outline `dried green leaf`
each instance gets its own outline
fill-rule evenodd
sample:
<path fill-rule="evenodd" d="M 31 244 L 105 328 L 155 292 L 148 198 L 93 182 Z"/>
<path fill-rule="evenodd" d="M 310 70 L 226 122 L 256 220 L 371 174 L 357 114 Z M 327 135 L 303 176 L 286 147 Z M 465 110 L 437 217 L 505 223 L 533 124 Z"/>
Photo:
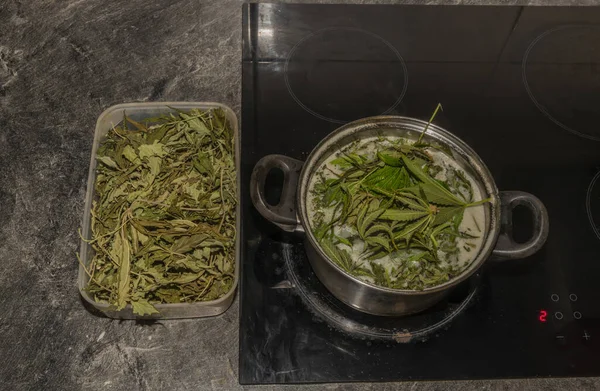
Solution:
<path fill-rule="evenodd" d="M 111 157 L 105 156 L 97 156 L 97 158 L 96 159 L 101 162 L 105 165 L 111 168 L 117 169 L 118 170 L 119 168 L 117 164 Z"/>
<path fill-rule="evenodd" d="M 384 224 L 375 224 L 371 226 L 370 226 L 368 230 L 367 229 L 363 236 L 367 237 L 372 235 L 378 232 L 384 232 L 391 236 L 392 236 L 392 231 L 390 227 L 388 225 Z"/>
<path fill-rule="evenodd" d="M 183 112 L 180 112 L 180 116 L 187 121 L 187 125 L 188 125 L 190 129 L 194 130 L 199 136 L 203 136 L 211 133 L 207 126 L 203 123 L 199 117 L 187 114 Z"/>
<path fill-rule="evenodd" d="M 116 236 L 121 240 L 115 239 L 114 249 L 116 253 L 120 252 L 120 256 L 118 257 L 119 273 L 118 293 L 117 310 L 123 309 L 126 306 L 129 294 L 130 272 L 131 263 L 130 262 L 130 246 L 129 242 L 125 237 L 124 232 L 120 236 Z"/>
<path fill-rule="evenodd" d="M 346 250 L 339 249 L 330 239 L 323 238 L 320 243 L 322 248 L 327 256 L 335 263 L 346 271 L 351 272 L 355 267 L 355 265 L 351 258 L 349 254 Z"/>
<path fill-rule="evenodd" d="M 147 162 L 148 160 L 148 166 L 150 169 L 151 174 L 155 176 L 159 174 L 160 172 L 161 158 L 153 156 L 154 157 L 148 157 Z"/>
<path fill-rule="evenodd" d="M 140 160 L 137 154 L 134 149 L 131 145 L 126 145 L 123 150 L 123 155 L 126 159 L 132 163 L 135 163 L 140 161 Z"/>
<path fill-rule="evenodd" d="M 390 243 L 389 239 L 384 238 L 377 236 L 370 236 L 365 239 L 365 242 L 373 246 L 379 246 L 383 247 L 387 252 L 391 251 Z"/>
<path fill-rule="evenodd" d="M 456 215 L 465 209 L 461 206 L 456 206 L 454 207 L 446 207 L 440 208 L 435 217 L 434 224 L 439 225 L 443 224 L 453 219 Z"/>
<path fill-rule="evenodd" d="M 403 221 L 411 221 L 416 220 L 428 215 L 429 213 L 425 211 L 408 210 L 396 209 L 388 209 L 380 215 L 380 218 L 384 220 Z"/>
<path fill-rule="evenodd" d="M 183 273 L 179 276 L 174 278 L 169 279 L 168 282 L 174 284 L 187 284 L 192 282 L 196 280 L 200 277 L 200 275 L 196 273 Z"/>
<path fill-rule="evenodd" d="M 447 205 L 462 205 L 465 203 L 448 190 L 438 181 L 431 177 L 409 159 L 406 157 L 402 157 L 403 161 L 408 170 L 419 179 L 423 183 L 421 187 L 430 202 L 435 202 L 431 199 L 436 199 L 441 201 L 440 204 Z"/>
<path fill-rule="evenodd" d="M 425 228 L 428 222 L 428 217 L 423 217 L 410 223 L 404 227 L 398 232 L 394 232 L 394 240 L 396 241 L 407 238 L 413 235 L 421 230 Z"/>
<path fill-rule="evenodd" d="M 385 212 L 385 208 L 381 207 L 379 201 L 373 200 L 370 204 L 366 204 L 365 214 L 359 214 L 357 222 L 357 228 L 360 236 L 364 238 L 366 232 L 369 226 Z"/>
<path fill-rule="evenodd" d="M 352 242 L 348 240 L 349 239 L 340 236 L 336 236 L 336 239 L 341 243 L 350 247 L 352 247 Z"/>
<path fill-rule="evenodd" d="M 187 183 L 182 186 L 184 192 L 189 195 L 192 199 L 198 201 L 204 193 L 204 192 L 199 189 L 198 189 L 197 185 L 188 183 Z"/>
<path fill-rule="evenodd" d="M 132 124 L 138 129 L 136 130 L 144 131 L 144 132 L 148 131 L 148 128 L 144 125 L 124 115 L 125 122 L 127 122 Z"/>
<path fill-rule="evenodd" d="M 345 156 L 341 156 L 341 157 L 331 160 L 331 164 L 335 165 L 341 168 L 350 168 L 354 166 L 355 164 L 349 157 Z"/>
<path fill-rule="evenodd" d="M 378 156 L 380 160 L 384 162 L 387 165 L 395 167 L 402 167 L 403 163 L 401 158 L 402 156 L 403 155 L 394 151 L 386 151 L 384 152 L 378 152 L 377 156 Z"/>
<path fill-rule="evenodd" d="M 376 284 L 387 287 L 391 287 L 391 279 L 389 274 L 387 270 L 381 265 L 375 262 L 370 262 L 371 269 L 373 273 L 373 277 Z"/>
<path fill-rule="evenodd" d="M 194 249 L 204 242 L 206 242 L 209 237 L 205 234 L 197 234 L 195 235 L 182 237 L 173 243 L 171 250 L 174 253 L 183 254 L 188 252 Z"/>
<path fill-rule="evenodd" d="M 404 167 L 394 167 L 386 165 L 376 170 L 364 180 L 363 185 L 370 188 L 376 188 L 391 191 L 401 189 L 409 185 L 408 176 Z"/>
<path fill-rule="evenodd" d="M 197 157 L 194 161 L 194 166 L 198 172 L 202 174 L 213 175 L 214 171 L 213 165 L 212 165 L 209 154 L 203 151 L 199 152 Z"/>
<path fill-rule="evenodd" d="M 158 314 L 159 312 L 155 307 L 146 300 L 141 298 L 131 302 L 133 311 L 133 313 L 142 316 L 147 315 Z"/>
<path fill-rule="evenodd" d="M 139 158 L 142 159 L 149 157 L 155 156 L 159 157 L 163 157 L 167 155 L 167 151 L 165 150 L 165 146 L 160 143 L 156 142 L 152 144 L 146 144 L 140 145 L 138 149 L 139 153 Z"/>
<path fill-rule="evenodd" d="M 393 195 L 394 199 L 400 202 L 404 205 L 410 209 L 417 210 L 425 211 L 428 209 L 428 205 L 426 201 L 408 192 L 398 192 Z"/>
<path fill-rule="evenodd" d="M 435 204 L 442 205 L 464 205 L 463 201 L 459 199 L 447 190 L 440 186 L 437 186 L 431 183 L 425 183 L 420 185 L 420 187 L 424 193 L 428 201 Z"/>

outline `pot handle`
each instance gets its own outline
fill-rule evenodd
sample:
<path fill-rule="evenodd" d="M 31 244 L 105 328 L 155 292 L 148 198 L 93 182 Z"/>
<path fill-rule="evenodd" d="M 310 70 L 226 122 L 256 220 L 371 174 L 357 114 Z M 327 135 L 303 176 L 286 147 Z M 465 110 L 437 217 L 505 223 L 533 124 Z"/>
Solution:
<path fill-rule="evenodd" d="M 262 216 L 284 230 L 289 232 L 300 231 L 304 231 L 297 217 L 296 200 L 296 193 L 300 172 L 304 162 L 286 156 L 273 154 L 265 156 L 256 163 L 251 176 L 250 187 L 250 195 L 254 206 Z M 270 205 L 266 200 L 264 188 L 267 175 L 273 168 L 278 168 L 282 170 L 284 175 L 283 186 L 279 203 L 276 205 Z"/>
<path fill-rule="evenodd" d="M 538 198 L 531 194 L 520 191 L 500 191 L 501 213 L 501 231 L 492 254 L 492 259 L 499 261 L 524 258 L 533 254 L 539 250 L 545 243 L 549 232 L 549 220 L 547 211 L 544 205 Z M 532 238 L 525 243 L 516 243 L 512 235 L 513 231 L 512 212 L 517 205 L 525 206 L 532 212 L 534 220 L 533 233 Z"/>

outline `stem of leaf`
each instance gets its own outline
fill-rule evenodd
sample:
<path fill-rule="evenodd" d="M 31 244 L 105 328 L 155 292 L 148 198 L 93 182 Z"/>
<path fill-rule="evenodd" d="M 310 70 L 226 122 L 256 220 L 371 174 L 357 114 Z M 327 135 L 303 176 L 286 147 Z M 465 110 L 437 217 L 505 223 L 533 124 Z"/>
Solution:
<path fill-rule="evenodd" d="M 438 103 L 432 115 L 429 120 L 424 129 L 420 135 L 416 143 L 417 144 L 419 144 L 428 129 L 428 128 L 436 116 L 439 110 L 443 110 L 441 103 Z"/>
<path fill-rule="evenodd" d="M 481 205 L 491 201 L 491 198 L 487 198 L 482 200 L 480 200 L 472 203 L 466 204 L 464 207 L 466 208 Z"/>

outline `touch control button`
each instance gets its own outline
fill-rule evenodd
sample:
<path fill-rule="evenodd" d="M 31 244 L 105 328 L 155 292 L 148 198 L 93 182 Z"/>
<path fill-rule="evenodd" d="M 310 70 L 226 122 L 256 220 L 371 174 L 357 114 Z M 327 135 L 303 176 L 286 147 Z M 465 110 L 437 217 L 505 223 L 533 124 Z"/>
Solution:
<path fill-rule="evenodd" d="M 591 343 L 592 336 L 591 334 L 586 331 L 588 330 L 583 330 L 583 335 L 580 337 L 583 338 L 583 343 L 587 345 L 587 344 Z"/>
<path fill-rule="evenodd" d="M 576 294 L 572 293 L 569 295 L 569 299 L 574 302 L 578 300 L 578 296 Z"/>
<path fill-rule="evenodd" d="M 563 313 L 559 311 L 557 313 L 556 311 L 554 315 L 555 317 L 555 318 L 559 320 L 563 319 Z"/>

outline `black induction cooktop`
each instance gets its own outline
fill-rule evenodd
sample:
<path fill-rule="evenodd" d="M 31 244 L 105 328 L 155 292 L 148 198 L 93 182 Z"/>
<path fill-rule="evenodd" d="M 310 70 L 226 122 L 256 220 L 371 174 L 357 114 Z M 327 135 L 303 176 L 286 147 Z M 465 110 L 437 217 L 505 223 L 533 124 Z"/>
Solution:
<path fill-rule="evenodd" d="M 300 5 L 249 4 L 244 6 L 242 121 L 242 205 L 243 209 L 240 338 L 240 383 L 274 383 L 496 378 L 600 375 L 600 159 L 600 8 L 521 7 Z M 381 318 L 359 313 L 334 299 L 316 278 L 305 257 L 301 235 L 284 233 L 261 217 L 253 208 L 248 187 L 253 165 L 264 155 L 278 153 L 302 160 L 325 135 L 340 125 L 362 117 L 385 114 L 427 119 L 439 101 L 445 109 L 434 121 L 465 140 L 488 165 L 500 190 L 523 190 L 539 196 L 549 210 L 550 232 L 546 245 L 532 257 L 515 261 L 487 262 L 479 274 L 456 289 L 448 299 L 422 314 L 401 318 Z M 516 209 L 514 238 L 525 241 L 531 228 L 531 216 Z M 281 180 L 274 174 L 265 187 L 275 204 Z"/>

